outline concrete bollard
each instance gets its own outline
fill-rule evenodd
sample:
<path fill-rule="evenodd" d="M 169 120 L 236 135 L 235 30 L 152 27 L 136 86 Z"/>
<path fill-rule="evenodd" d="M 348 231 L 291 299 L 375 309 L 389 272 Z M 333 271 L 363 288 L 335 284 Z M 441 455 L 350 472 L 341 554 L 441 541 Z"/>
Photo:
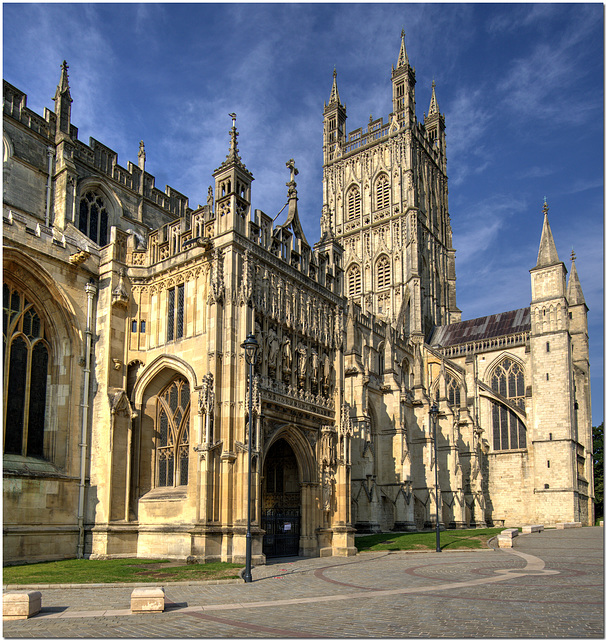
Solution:
<path fill-rule="evenodd" d="M 29 618 L 39 613 L 41 608 L 41 591 L 15 591 L 13 592 L 5 592 L 3 595 L 3 620 L 21 620 Z"/>
<path fill-rule="evenodd" d="M 154 588 L 136 588 L 132 591 L 131 598 L 131 613 L 155 613 L 164 611 L 165 601 L 165 596 L 164 589 L 160 587 Z"/>

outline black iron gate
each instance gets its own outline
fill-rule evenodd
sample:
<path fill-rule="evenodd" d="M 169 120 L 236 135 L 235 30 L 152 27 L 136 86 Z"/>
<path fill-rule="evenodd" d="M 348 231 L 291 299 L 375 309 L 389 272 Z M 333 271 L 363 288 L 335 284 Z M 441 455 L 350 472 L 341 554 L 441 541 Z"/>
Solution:
<path fill-rule="evenodd" d="M 263 553 L 268 557 L 274 557 L 298 555 L 299 551 L 300 523 L 301 518 L 300 513 L 300 508 L 275 508 L 263 510 L 262 515 L 262 527 L 265 531 L 263 542 Z"/>

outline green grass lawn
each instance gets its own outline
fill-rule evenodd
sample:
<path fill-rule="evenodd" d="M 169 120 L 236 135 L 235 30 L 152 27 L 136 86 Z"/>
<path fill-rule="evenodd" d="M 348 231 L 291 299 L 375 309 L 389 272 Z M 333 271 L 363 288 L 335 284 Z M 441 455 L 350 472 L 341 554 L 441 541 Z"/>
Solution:
<path fill-rule="evenodd" d="M 436 531 L 429 532 L 416 532 L 384 533 L 365 536 L 358 536 L 355 543 L 358 551 L 417 550 L 436 550 Z M 440 545 L 442 549 L 475 549 L 488 548 L 487 542 L 491 538 L 499 534 L 504 528 L 496 528 L 457 530 L 440 530 Z"/>
<path fill-rule="evenodd" d="M 192 581 L 216 579 L 230 579 L 237 578 L 240 570 L 244 565 L 218 562 L 205 564 L 184 564 L 161 560 L 139 559 L 121 559 L 99 560 L 75 559 L 5 567 L 3 571 L 3 584 L 84 583 L 145 582 L 163 582 Z"/>

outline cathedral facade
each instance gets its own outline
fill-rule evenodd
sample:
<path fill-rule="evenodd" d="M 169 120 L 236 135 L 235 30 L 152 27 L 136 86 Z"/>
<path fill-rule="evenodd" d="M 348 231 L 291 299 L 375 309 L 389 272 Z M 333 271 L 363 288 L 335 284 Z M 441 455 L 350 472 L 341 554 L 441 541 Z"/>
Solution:
<path fill-rule="evenodd" d="M 329 100 L 324 107 L 324 170 L 320 241 L 311 247 L 299 220 L 295 160 L 285 164 L 287 215 L 282 225 L 252 205 L 252 174 L 239 155 L 234 113 L 226 158 L 214 172 L 206 204 L 191 208 L 187 197 L 168 186 L 162 193 L 145 169 L 145 148 L 141 142 L 137 164 L 119 165 L 116 153 L 94 139 L 84 145 L 71 121 L 71 97 L 66 63 L 62 67 L 53 109 L 40 116 L 26 107 L 27 95 L 4 82 L 4 459 L 4 559 L 17 562 L 74 557 L 161 557 L 238 561 L 245 557 L 249 464 L 251 469 L 253 562 L 280 555 L 354 555 L 354 533 L 435 528 L 437 506 L 441 523 L 450 528 L 577 521 L 594 523 L 587 310 L 574 261 L 569 274 L 559 259 L 545 206 L 536 267 L 529 264 L 532 293 L 529 307 L 462 322 L 456 303 L 455 255 L 448 206 L 445 124 L 434 90 L 424 122 L 416 119 L 415 78 L 402 37 L 398 59 L 392 70 L 393 113 L 348 133 L 335 73 Z M 251 387 L 242 343 L 251 332 L 260 345 Z"/>

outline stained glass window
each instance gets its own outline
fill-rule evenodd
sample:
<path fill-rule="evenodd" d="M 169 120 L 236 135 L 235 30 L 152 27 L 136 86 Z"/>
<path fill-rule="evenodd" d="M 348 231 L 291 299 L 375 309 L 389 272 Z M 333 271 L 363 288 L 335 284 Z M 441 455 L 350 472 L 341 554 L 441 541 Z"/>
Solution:
<path fill-rule="evenodd" d="M 526 448 L 526 428 L 517 414 L 505 405 L 494 402 L 492 409 L 493 435 L 493 450 L 501 450 Z M 524 373 L 519 364 L 509 358 L 505 358 L 497 367 L 492 375 L 491 386 L 494 391 L 523 410 L 525 406 L 524 394 L 525 390 Z"/>
<path fill-rule="evenodd" d="M 88 191 L 80 201 L 79 218 L 79 222 L 78 226 L 79 230 L 100 246 L 105 246 L 108 242 L 108 214 L 102 196 L 92 191 Z"/>
<path fill-rule="evenodd" d="M 46 409 L 47 381 L 49 366 L 49 346 L 45 338 L 44 324 L 41 317 L 35 308 L 22 293 L 5 283 L 3 289 L 4 389 L 4 453 L 38 457 L 44 457 L 44 432 Z"/>
<path fill-rule="evenodd" d="M 460 383 L 458 380 L 448 373 L 446 375 L 446 384 L 447 402 L 452 406 L 460 406 L 461 402 Z"/>
<path fill-rule="evenodd" d="M 156 486 L 175 486 L 188 484 L 190 390 L 188 382 L 180 377 L 172 381 L 157 398 L 157 431 L 158 435 L 156 445 Z"/>
<path fill-rule="evenodd" d="M 184 283 L 168 290 L 167 328 L 167 341 L 171 341 L 175 339 L 181 339 L 184 335 L 185 301 Z"/>

